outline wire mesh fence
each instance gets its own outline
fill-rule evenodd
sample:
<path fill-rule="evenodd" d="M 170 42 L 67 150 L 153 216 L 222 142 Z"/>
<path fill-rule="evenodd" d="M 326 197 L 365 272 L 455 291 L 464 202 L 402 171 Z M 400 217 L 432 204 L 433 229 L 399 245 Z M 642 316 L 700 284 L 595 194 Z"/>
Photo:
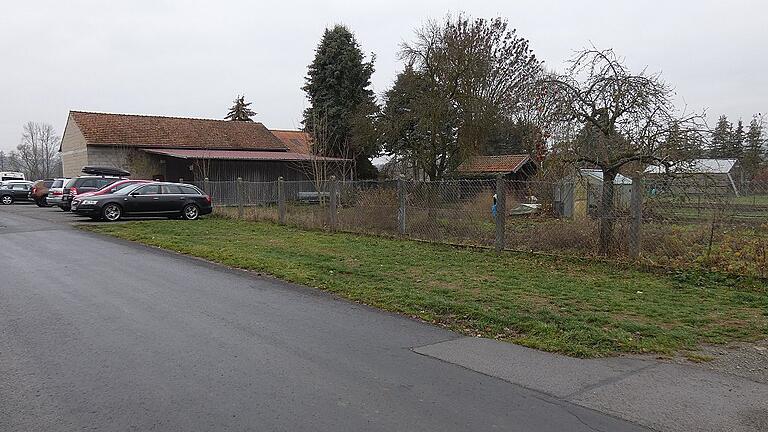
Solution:
<path fill-rule="evenodd" d="M 660 183 L 637 179 L 616 181 L 607 196 L 600 179 L 577 177 L 557 181 L 455 180 L 420 182 L 401 180 L 367 181 L 340 181 L 208 182 L 198 185 L 211 194 L 218 213 L 243 219 L 276 221 L 305 228 L 396 236 L 430 241 L 589 257 L 603 256 L 677 268 L 695 267 L 732 273 L 768 277 L 768 183 L 744 183 L 738 186 L 702 185 L 686 180 Z"/>

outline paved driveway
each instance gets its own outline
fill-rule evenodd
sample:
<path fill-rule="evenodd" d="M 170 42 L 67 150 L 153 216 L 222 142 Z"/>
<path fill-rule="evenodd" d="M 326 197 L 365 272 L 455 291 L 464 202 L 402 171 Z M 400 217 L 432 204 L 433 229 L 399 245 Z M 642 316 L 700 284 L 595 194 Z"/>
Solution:
<path fill-rule="evenodd" d="M 72 217 L 55 209 L 41 209 L 29 204 L 0 207 L 0 256 L 4 270 L 0 282 L 0 431 L 62 430 L 297 431 L 636 431 L 639 426 L 434 358 L 419 354 L 411 349 L 458 338 L 455 333 L 337 299 L 321 292 L 227 269 L 153 249 L 82 232 L 69 226 Z"/>

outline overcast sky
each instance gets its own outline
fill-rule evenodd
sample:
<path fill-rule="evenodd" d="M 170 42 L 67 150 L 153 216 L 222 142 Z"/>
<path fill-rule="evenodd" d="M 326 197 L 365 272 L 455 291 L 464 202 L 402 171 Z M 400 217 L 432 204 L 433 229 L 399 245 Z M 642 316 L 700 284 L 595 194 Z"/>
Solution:
<path fill-rule="evenodd" d="M 0 29 L 0 150 L 13 149 L 19 142 L 24 121 L 50 122 L 62 134 L 69 109 L 111 112 L 222 118 L 238 93 L 244 93 L 258 114 L 256 118 L 270 128 L 298 128 L 306 100 L 300 88 L 324 27 L 343 22 L 353 30 L 364 51 L 376 53 L 373 89 L 379 95 L 390 86 L 401 65 L 397 57 L 399 43 L 412 37 L 413 30 L 429 18 L 442 18 L 446 13 L 464 11 L 476 17 L 502 16 L 508 19 L 550 69 L 560 69 L 573 51 L 590 44 L 614 48 L 633 68 L 659 71 L 691 109 L 707 109 L 711 122 L 721 113 L 748 121 L 753 113 L 768 111 L 768 58 L 766 54 L 768 1 L 645 0 L 563 1 L 441 1 L 393 0 L 378 2 L 356 1 L 198 1 L 194 0 L 108 1 L 17 1 L 3 0 Z"/>

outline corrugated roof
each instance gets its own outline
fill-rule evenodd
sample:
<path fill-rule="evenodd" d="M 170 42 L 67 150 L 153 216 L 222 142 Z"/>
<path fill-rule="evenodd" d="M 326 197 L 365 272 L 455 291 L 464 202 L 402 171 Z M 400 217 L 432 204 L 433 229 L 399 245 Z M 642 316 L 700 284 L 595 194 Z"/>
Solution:
<path fill-rule="evenodd" d="M 95 145 L 117 145 L 134 147 L 234 149 L 253 150 L 288 150 L 287 146 L 267 129 L 263 124 L 256 122 L 236 121 L 158 116 L 71 111 L 70 115 L 84 135 L 88 144 Z"/>
<path fill-rule="evenodd" d="M 335 161 L 341 161 L 344 159 L 325 157 L 314 157 L 311 155 L 303 153 L 279 151 L 258 151 L 236 150 L 217 150 L 195 149 L 170 149 L 142 148 L 144 152 L 155 154 L 184 159 L 203 159 L 226 160 L 246 160 L 269 161 L 308 161 L 312 160 Z"/>
<path fill-rule="evenodd" d="M 689 162 L 683 162 L 670 168 L 671 172 L 679 174 L 687 173 L 688 174 L 726 174 L 730 172 L 738 161 L 735 159 L 695 159 Z M 649 166 L 644 172 L 651 174 L 661 174 L 666 173 L 665 167 L 661 166 Z"/>
<path fill-rule="evenodd" d="M 523 155 L 509 155 L 487 156 L 477 156 L 459 165 L 457 171 L 461 173 L 515 173 L 531 160 L 529 155 L 521 154 Z"/>

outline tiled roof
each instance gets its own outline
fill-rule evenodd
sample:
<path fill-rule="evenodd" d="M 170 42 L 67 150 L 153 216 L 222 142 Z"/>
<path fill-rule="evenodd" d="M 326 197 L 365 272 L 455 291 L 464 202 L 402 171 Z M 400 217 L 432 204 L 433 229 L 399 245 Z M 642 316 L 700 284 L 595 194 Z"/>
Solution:
<path fill-rule="evenodd" d="M 250 160 L 267 161 L 271 160 L 278 161 L 307 161 L 311 160 L 340 161 L 344 159 L 325 157 L 314 157 L 308 154 L 289 151 L 261 151 L 231 150 L 212 150 L 190 149 L 169 149 L 145 148 L 144 151 L 149 153 L 184 159 L 205 159 L 228 160 Z"/>
<path fill-rule="evenodd" d="M 88 144 L 105 145 L 118 145 L 134 147 L 233 149 L 286 151 L 288 147 L 262 124 L 257 122 L 231 121 L 207 119 L 100 113 L 76 111 L 71 111 L 70 115 L 84 135 Z"/>
<path fill-rule="evenodd" d="M 457 170 L 461 173 L 515 173 L 528 162 L 531 161 L 529 155 L 521 154 L 523 155 L 477 156 L 459 165 Z"/>
<path fill-rule="evenodd" d="M 283 144 L 287 146 L 289 150 L 293 152 L 309 154 L 311 150 L 311 138 L 310 134 L 299 130 L 270 130 L 270 132 L 283 142 Z"/>

